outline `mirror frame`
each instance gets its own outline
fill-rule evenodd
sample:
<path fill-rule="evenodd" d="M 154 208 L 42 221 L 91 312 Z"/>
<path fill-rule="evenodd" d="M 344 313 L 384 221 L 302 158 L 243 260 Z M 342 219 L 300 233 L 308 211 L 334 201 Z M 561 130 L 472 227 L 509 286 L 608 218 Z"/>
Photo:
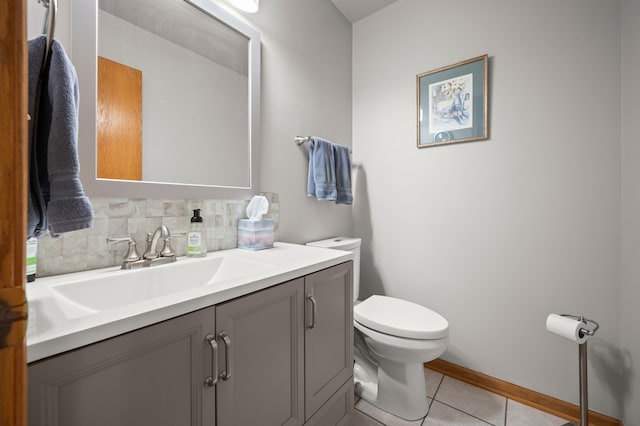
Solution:
<path fill-rule="evenodd" d="M 115 180 L 97 178 L 97 60 L 98 0 L 71 0 L 71 58 L 77 71 L 80 93 L 78 149 L 80 161 L 80 176 L 85 192 L 88 196 L 160 199 L 181 199 L 188 198 L 211 199 L 248 199 L 260 192 L 260 33 L 221 7 L 208 0 L 183 0 L 245 36 L 249 44 L 249 66 L 248 83 L 249 109 L 248 113 L 250 177 L 248 186 L 226 186 Z M 170 166 L 172 160 L 166 160 Z"/>

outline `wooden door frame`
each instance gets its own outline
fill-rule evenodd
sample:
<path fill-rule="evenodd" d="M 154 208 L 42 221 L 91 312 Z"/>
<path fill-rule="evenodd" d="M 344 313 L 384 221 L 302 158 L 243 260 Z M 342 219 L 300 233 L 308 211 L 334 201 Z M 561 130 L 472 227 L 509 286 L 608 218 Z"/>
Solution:
<path fill-rule="evenodd" d="M 26 346 L 25 342 L 26 320 L 26 300 L 24 288 L 25 276 L 26 199 L 27 189 L 27 134 L 27 75 L 28 71 L 27 52 L 27 2 L 23 0 L 2 0 L 0 4 L 0 94 L 0 135 L 0 149 L 3 154 L 0 158 L 0 239 L 2 246 L 0 259 L 0 309 L 5 315 L 0 314 L 0 329 L 3 324 L 9 328 L 9 334 L 0 332 L 0 426 L 26 426 Z"/>

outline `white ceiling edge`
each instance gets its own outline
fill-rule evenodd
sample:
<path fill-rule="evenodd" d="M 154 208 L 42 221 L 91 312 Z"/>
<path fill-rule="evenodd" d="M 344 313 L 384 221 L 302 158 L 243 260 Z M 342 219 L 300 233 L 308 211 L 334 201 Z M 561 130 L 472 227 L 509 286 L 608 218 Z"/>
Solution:
<path fill-rule="evenodd" d="M 359 20 L 374 13 L 383 8 L 397 1 L 398 0 L 331 0 L 333 3 L 350 22 L 354 23 Z"/>

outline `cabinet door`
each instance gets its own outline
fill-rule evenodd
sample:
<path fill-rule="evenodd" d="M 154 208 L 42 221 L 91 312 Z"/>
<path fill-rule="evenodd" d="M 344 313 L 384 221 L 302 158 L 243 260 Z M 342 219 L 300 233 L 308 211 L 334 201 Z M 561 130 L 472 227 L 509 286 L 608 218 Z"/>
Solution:
<path fill-rule="evenodd" d="M 305 406 L 306 420 L 309 420 L 324 403 L 353 376 L 353 271 L 352 266 L 353 262 L 351 261 L 305 276 L 305 304 L 306 308 L 305 341 Z"/>
<path fill-rule="evenodd" d="M 29 385 L 28 396 L 29 426 L 137 426 L 146 425 L 163 426 L 190 425 L 195 426 L 215 424 L 215 387 L 204 387 L 205 377 L 211 375 L 211 346 L 205 343 L 205 335 L 214 332 L 215 310 L 211 307 L 59 355 L 28 366 Z"/>
<path fill-rule="evenodd" d="M 305 426 L 346 426 L 355 424 L 354 395 L 354 382 L 350 377 L 335 394 L 306 422 Z"/>
<path fill-rule="evenodd" d="M 304 422 L 303 391 L 304 387 L 303 366 L 303 279 L 297 279 L 216 306 L 216 319 L 218 342 L 220 353 L 220 380 L 217 385 L 217 424 L 226 426 L 271 425 L 300 425 Z"/>

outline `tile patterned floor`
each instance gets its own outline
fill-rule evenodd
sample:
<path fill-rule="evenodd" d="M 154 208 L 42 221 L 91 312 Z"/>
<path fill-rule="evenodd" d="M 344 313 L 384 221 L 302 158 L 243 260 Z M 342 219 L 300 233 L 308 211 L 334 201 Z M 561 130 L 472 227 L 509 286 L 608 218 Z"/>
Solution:
<path fill-rule="evenodd" d="M 427 386 L 427 398 L 430 405 L 429 412 L 425 418 L 414 421 L 407 421 L 380 410 L 363 400 L 356 397 L 355 409 L 356 426 L 488 426 L 562 426 L 566 424 L 567 420 L 554 416 L 446 376 L 425 368 L 424 373 Z"/>

